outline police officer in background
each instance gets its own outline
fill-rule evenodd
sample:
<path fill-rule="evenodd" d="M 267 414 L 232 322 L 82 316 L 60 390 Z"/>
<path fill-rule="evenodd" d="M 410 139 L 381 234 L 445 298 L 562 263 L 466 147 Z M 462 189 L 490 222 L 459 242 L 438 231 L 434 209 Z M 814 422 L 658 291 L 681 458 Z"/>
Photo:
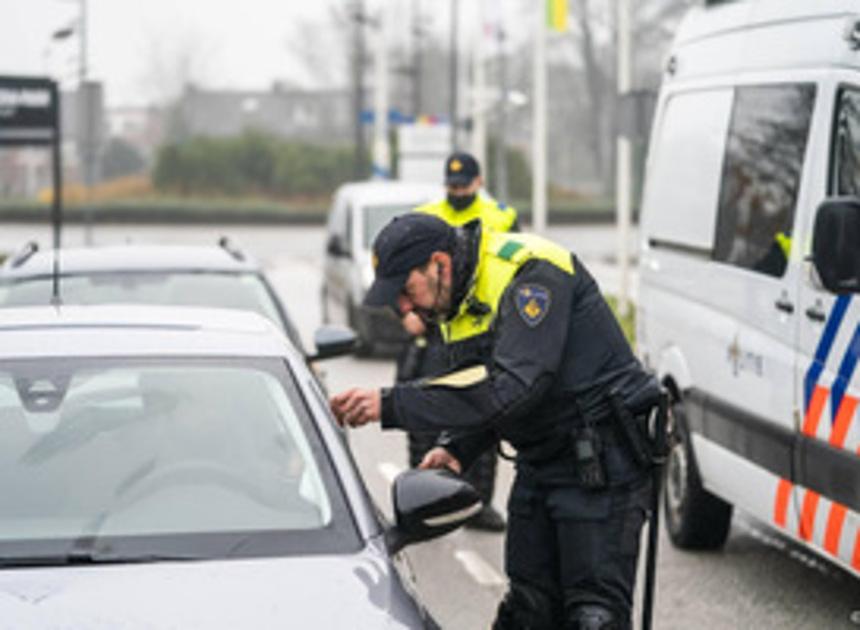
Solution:
<path fill-rule="evenodd" d="M 375 239 L 376 276 L 365 302 L 372 305 L 395 305 L 401 313 L 413 312 L 440 324 L 446 345 L 458 349 L 461 368 L 445 375 L 396 384 L 391 390 L 351 389 L 331 398 L 331 407 L 341 425 L 356 426 L 379 420 L 383 429 L 452 431 L 448 443 L 429 452 L 421 466 L 461 470 L 500 438 L 516 449 L 516 475 L 509 501 L 505 563 L 510 587 L 498 610 L 494 629 L 616 630 L 629 628 L 641 527 L 647 515 L 650 485 L 649 466 L 641 454 L 651 447 L 646 422 L 659 397 L 659 384 L 638 363 L 592 277 L 576 256 L 552 242 L 532 235 L 483 232 L 479 221 L 455 229 L 438 219 L 413 213 L 392 220 Z"/>
<path fill-rule="evenodd" d="M 484 229 L 503 232 L 518 231 L 517 213 L 514 209 L 481 194 L 483 182 L 478 161 L 471 154 L 456 151 L 445 160 L 444 178 L 447 194 L 444 199 L 417 207 L 416 211 L 438 217 L 450 225 L 458 227 L 476 219 L 480 220 Z M 447 353 L 438 328 L 433 325 L 427 326 L 415 314 L 406 314 L 402 323 L 412 338 L 398 358 L 396 379 L 400 382 L 440 374 L 455 367 Z M 468 522 L 467 526 L 488 531 L 503 531 L 505 527 L 504 518 L 492 507 L 497 464 L 496 449 L 488 448 L 465 472 L 465 477 L 475 488 L 483 500 L 483 509 Z M 427 452 L 435 445 L 439 435 L 435 432 L 410 432 L 408 436 L 410 466 L 417 467 Z"/>

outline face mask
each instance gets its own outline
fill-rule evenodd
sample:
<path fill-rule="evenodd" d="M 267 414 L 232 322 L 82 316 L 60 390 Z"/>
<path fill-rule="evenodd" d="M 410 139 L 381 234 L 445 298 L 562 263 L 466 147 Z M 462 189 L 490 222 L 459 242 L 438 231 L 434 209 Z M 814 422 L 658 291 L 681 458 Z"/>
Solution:
<path fill-rule="evenodd" d="M 454 195 L 450 193 L 447 196 L 448 203 L 455 209 L 459 211 L 463 210 L 470 206 L 474 201 L 476 197 L 475 193 L 468 195 Z"/>

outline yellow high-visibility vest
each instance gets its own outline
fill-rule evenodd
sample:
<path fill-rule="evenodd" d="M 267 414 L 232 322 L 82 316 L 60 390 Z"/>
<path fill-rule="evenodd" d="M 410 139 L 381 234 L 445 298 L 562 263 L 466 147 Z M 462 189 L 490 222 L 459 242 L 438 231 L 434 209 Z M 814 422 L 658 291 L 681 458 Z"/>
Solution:
<path fill-rule="evenodd" d="M 455 227 L 459 227 L 476 219 L 480 219 L 484 231 L 508 232 L 516 222 L 517 212 L 511 207 L 479 194 L 470 206 L 462 210 L 455 209 L 445 199 L 417 207 L 416 211 L 432 215 Z"/>
<path fill-rule="evenodd" d="M 545 260 L 567 273 L 574 274 L 571 252 L 562 247 L 537 235 L 520 233 L 510 234 L 487 231 L 482 233 L 478 262 L 472 284 L 454 317 L 440 325 L 445 343 L 453 343 L 488 332 L 497 314 L 501 297 L 519 269 L 527 262 L 536 259 Z M 485 306 L 478 315 L 473 307 L 476 302 Z"/>

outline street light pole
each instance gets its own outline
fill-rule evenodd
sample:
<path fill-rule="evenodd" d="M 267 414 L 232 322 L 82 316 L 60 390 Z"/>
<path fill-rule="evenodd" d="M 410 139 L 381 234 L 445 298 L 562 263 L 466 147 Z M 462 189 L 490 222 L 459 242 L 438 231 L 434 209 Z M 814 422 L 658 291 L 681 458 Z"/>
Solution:
<path fill-rule="evenodd" d="M 88 71 L 88 49 L 87 45 L 88 35 L 87 25 L 88 17 L 88 0 L 79 0 L 80 4 L 79 41 L 80 50 L 79 71 L 79 85 L 83 85 L 86 80 Z"/>
<path fill-rule="evenodd" d="M 450 98 L 449 111 L 451 130 L 451 148 L 456 151 L 458 147 L 458 85 L 459 81 L 458 72 L 458 25 L 459 21 L 458 0 L 451 0 L 451 20 L 450 43 Z"/>
<path fill-rule="evenodd" d="M 632 148 L 630 135 L 621 130 L 617 139 L 616 190 L 616 206 L 618 262 L 620 275 L 620 283 L 618 299 L 618 308 L 620 316 L 626 316 L 629 310 L 630 261 L 628 249 L 632 208 Z M 619 101 L 629 98 L 632 81 L 632 43 L 631 39 L 632 15 L 630 0 L 617 0 L 617 30 L 618 34 L 617 87 Z"/>
<path fill-rule="evenodd" d="M 546 16 L 541 2 L 536 12 L 534 63 L 533 128 L 533 179 L 532 202 L 532 228 L 537 234 L 546 230 L 547 198 L 547 90 L 546 47 Z"/>
<path fill-rule="evenodd" d="M 499 89 L 498 122 L 495 147 L 496 179 L 494 183 L 497 199 L 504 203 L 508 203 L 508 180 L 507 169 L 506 136 L 508 101 L 507 58 L 505 41 L 506 33 L 501 0 L 497 0 L 498 9 L 498 19 L 496 31 L 498 46 L 499 61 L 498 74 Z"/>

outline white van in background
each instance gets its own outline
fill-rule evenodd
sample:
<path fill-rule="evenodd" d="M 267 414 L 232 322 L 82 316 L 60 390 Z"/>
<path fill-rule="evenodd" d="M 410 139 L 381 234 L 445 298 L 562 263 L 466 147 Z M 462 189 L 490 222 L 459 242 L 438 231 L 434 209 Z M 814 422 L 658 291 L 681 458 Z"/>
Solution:
<path fill-rule="evenodd" d="M 349 326 L 359 335 L 359 354 L 371 354 L 381 347 L 396 347 L 406 342 L 407 337 L 399 320 L 385 309 L 367 309 L 362 306 L 364 296 L 374 277 L 371 248 L 376 235 L 394 217 L 412 210 L 416 207 L 444 197 L 445 192 L 441 184 L 380 180 L 344 184 L 335 193 L 327 223 L 326 247 L 321 302 L 324 322 Z"/>
<path fill-rule="evenodd" d="M 652 133 L 640 232 L 641 236 L 638 340 L 640 353 L 674 393 L 676 442 L 667 468 L 666 523 L 674 544 L 687 548 L 718 548 L 728 536 L 733 505 L 860 576 L 860 369 L 860 160 L 860 2 L 856 0 L 760 0 L 718 4 L 692 10 L 680 27 L 665 74 Z"/>

